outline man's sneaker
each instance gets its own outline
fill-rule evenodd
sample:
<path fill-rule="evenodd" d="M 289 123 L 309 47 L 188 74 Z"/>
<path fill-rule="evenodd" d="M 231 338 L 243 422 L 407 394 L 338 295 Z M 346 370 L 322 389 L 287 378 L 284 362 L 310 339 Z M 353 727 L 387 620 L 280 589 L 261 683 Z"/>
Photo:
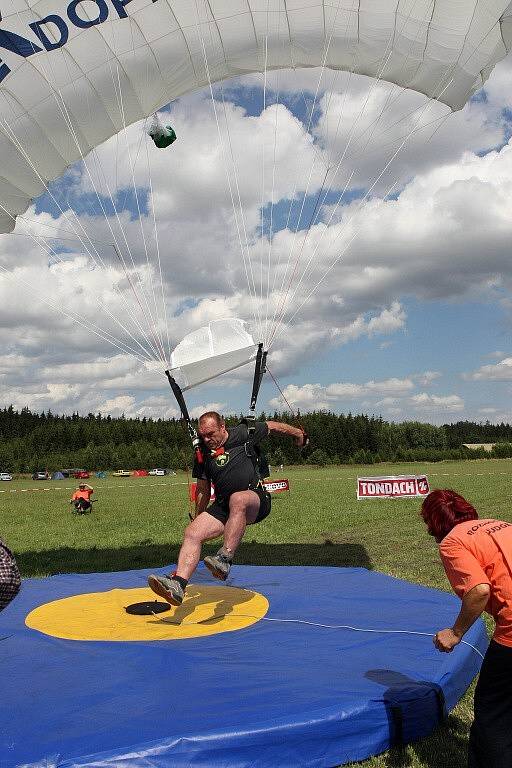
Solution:
<path fill-rule="evenodd" d="M 184 590 L 180 583 L 173 578 L 165 577 L 167 576 L 151 575 L 148 578 L 148 585 L 157 595 L 163 598 L 172 605 L 178 606 L 182 604 L 184 597 Z"/>
<path fill-rule="evenodd" d="M 215 555 L 204 557 L 204 563 L 215 578 L 222 580 L 226 580 L 229 574 L 231 566 L 231 560 L 220 552 Z"/>

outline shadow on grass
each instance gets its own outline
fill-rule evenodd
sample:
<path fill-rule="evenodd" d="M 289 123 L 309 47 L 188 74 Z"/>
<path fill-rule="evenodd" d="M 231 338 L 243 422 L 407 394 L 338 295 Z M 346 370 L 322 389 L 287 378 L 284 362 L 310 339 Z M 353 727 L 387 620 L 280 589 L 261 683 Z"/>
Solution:
<path fill-rule="evenodd" d="M 417 742 L 401 747 L 395 747 L 383 756 L 385 768 L 411 768 L 419 765 L 431 768 L 467 768 L 467 753 L 468 747 L 469 725 L 454 715 L 450 715 L 444 724 L 435 729 L 432 735 Z"/>
<path fill-rule="evenodd" d="M 17 562 L 23 577 L 44 576 L 59 573 L 77 573 L 108 572 L 137 569 L 165 567 L 177 561 L 180 544 L 174 543 L 167 545 L 155 544 L 150 541 L 143 541 L 130 547 L 77 549 L 66 547 L 37 552 L 30 551 L 17 554 Z M 236 564 L 281 566 L 298 565 L 350 567 L 363 567 L 372 570 L 372 564 L 364 546 L 352 543 L 342 544 L 327 541 L 322 544 L 305 543 L 265 544 L 247 541 L 241 544 L 236 559 Z M 203 556 L 217 551 L 219 542 L 203 546 Z"/>

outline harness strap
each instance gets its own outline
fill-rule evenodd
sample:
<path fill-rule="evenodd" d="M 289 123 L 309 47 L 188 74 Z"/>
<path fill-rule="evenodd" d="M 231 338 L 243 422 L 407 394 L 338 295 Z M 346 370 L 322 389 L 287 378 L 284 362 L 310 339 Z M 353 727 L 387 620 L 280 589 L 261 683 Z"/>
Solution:
<path fill-rule="evenodd" d="M 166 370 L 165 373 L 168 379 L 171 388 L 180 408 L 182 418 L 185 423 L 198 463 L 202 464 L 204 461 L 200 446 L 200 440 L 196 431 L 191 421 L 182 391 L 178 384 L 172 376 L 169 370 Z"/>

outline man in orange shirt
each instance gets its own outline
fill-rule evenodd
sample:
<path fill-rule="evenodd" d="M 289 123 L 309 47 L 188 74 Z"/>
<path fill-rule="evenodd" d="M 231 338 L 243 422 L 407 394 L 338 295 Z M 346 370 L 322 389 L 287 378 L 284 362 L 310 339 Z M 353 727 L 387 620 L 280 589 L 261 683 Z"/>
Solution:
<path fill-rule="evenodd" d="M 70 504 L 74 504 L 75 508 L 78 512 L 86 512 L 90 510 L 92 505 L 91 496 L 93 493 L 93 487 L 85 483 L 80 483 L 78 487 L 73 494 L 70 500 Z"/>
<path fill-rule="evenodd" d="M 492 616 L 496 624 L 494 633 L 482 665 L 474 699 L 474 721 L 471 727 L 469 743 L 468 768 L 512 768 L 512 523 L 491 519 L 479 519 L 476 510 L 462 496 L 451 490 L 435 490 L 426 497 L 422 505 L 421 513 L 430 533 L 438 542 L 442 563 L 453 590 L 462 600 L 461 609 L 452 627 L 437 631 L 433 642 L 441 652 L 451 652 L 484 610 Z"/>

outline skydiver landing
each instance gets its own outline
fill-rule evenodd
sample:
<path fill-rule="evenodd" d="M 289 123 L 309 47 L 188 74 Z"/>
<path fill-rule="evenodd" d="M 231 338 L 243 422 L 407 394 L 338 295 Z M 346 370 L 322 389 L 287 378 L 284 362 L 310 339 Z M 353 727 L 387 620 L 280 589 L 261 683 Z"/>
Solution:
<path fill-rule="evenodd" d="M 229 574 L 235 553 L 244 535 L 246 526 L 258 523 L 270 514 L 271 506 L 270 494 L 264 488 L 257 467 L 257 453 L 254 448 L 271 433 L 288 435 L 293 438 L 297 446 L 302 447 L 308 438 L 302 430 L 287 424 L 273 421 L 255 422 L 252 435 L 245 423 L 227 429 L 219 413 L 207 412 L 200 417 L 198 429 L 202 461 L 196 458 L 192 475 L 197 479 L 197 488 L 194 520 L 186 527 L 175 574 L 168 576 L 149 575 L 148 584 L 155 593 L 174 605 L 180 605 L 183 601 L 187 584 L 198 564 L 204 542 L 223 536 L 223 545 L 215 555 L 206 557 L 203 561 L 214 577 L 224 581 Z M 212 481 L 215 486 L 216 500 L 208 506 Z"/>

